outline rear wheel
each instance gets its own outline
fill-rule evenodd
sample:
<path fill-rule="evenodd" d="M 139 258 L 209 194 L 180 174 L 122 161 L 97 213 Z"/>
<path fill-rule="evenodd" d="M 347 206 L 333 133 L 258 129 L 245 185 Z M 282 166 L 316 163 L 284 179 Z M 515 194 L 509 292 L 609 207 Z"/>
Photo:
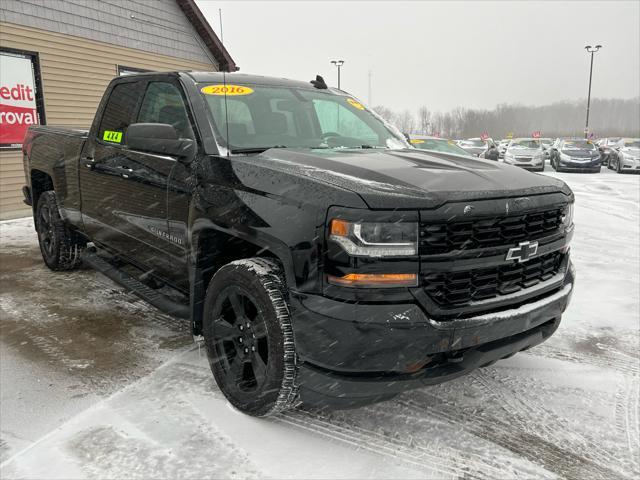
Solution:
<path fill-rule="evenodd" d="M 296 355 L 285 283 L 280 266 L 271 259 L 254 258 L 233 262 L 221 268 L 213 277 L 207 290 L 205 301 L 203 330 L 210 367 L 219 388 L 232 405 L 244 413 L 256 416 L 266 416 L 291 408 L 297 401 L 296 377 L 297 373 Z"/>
<path fill-rule="evenodd" d="M 69 229 L 60 216 L 55 193 L 51 191 L 46 191 L 39 196 L 34 217 L 34 221 L 42 256 L 45 263 L 50 269 L 58 271 L 63 270 L 72 270 L 77 268 L 82 264 L 81 255 L 86 247 L 86 240 L 77 233 Z"/>

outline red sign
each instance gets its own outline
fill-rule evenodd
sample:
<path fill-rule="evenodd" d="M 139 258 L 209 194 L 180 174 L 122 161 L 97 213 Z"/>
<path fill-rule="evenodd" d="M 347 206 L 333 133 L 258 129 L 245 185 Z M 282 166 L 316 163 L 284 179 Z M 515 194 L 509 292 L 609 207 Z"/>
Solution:
<path fill-rule="evenodd" d="M 541 136 L 541 131 L 535 131 L 532 133 L 532 137 L 535 138 L 540 138 Z"/>
<path fill-rule="evenodd" d="M 480 137 L 483 141 L 488 139 L 489 137 L 489 136 L 488 132 L 483 132 L 485 133 L 482 133 Z"/>
<path fill-rule="evenodd" d="M 0 147 L 14 147 L 22 144 L 26 131 L 30 125 L 39 124 L 36 104 L 35 85 L 31 58 L 3 53 L 0 56 Z"/>

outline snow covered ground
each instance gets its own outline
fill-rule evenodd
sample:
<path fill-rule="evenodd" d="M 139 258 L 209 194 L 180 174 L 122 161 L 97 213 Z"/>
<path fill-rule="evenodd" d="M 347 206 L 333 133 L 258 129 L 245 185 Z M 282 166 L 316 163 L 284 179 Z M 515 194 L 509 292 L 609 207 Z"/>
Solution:
<path fill-rule="evenodd" d="M 0 473 L 2 478 L 171 477 L 267 478 L 636 478 L 640 473 L 639 405 L 640 279 L 640 176 L 621 176 L 605 170 L 600 175 L 547 173 L 565 179 L 576 193 L 575 234 L 571 253 L 579 275 L 572 303 L 557 333 L 543 345 L 452 382 L 403 394 L 393 400 L 357 410 L 327 413 L 298 410 L 264 420 L 246 417 L 231 409 L 214 384 L 204 354 L 192 345 L 187 323 L 167 318 L 91 270 L 54 275 L 42 265 L 30 219 L 0 223 L 1 350 Z"/>

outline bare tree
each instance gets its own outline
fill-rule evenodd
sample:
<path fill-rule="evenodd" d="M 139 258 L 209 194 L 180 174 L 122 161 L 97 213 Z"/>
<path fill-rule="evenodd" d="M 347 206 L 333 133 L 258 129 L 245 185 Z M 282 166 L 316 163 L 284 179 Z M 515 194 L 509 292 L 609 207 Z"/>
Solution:
<path fill-rule="evenodd" d="M 418 127 L 421 133 L 426 135 L 430 134 L 431 130 L 431 111 L 425 106 L 423 106 L 418 109 Z"/>
<path fill-rule="evenodd" d="M 373 108 L 373 110 L 385 120 L 391 124 L 395 124 L 396 114 L 390 109 L 382 105 L 380 105 Z"/>
<path fill-rule="evenodd" d="M 557 102 L 542 106 L 529 106 L 517 104 L 500 104 L 492 110 L 467 109 L 458 107 L 448 112 L 431 112 L 425 107 L 421 107 L 416 118 L 408 111 L 397 113 L 383 106 L 373 109 L 381 116 L 404 132 L 419 130 L 424 133 L 439 133 L 441 137 L 460 138 L 479 137 L 485 130 L 494 138 L 504 138 L 509 132 L 517 136 L 530 136 L 535 131 L 540 131 L 543 137 L 576 136 L 584 136 L 583 132 L 586 100 Z M 640 97 L 629 99 L 592 99 L 590 122 L 590 129 L 598 137 L 614 136 L 640 137 Z"/>
<path fill-rule="evenodd" d="M 406 133 L 410 133 L 414 132 L 415 128 L 415 119 L 412 113 L 408 110 L 404 110 L 396 116 L 396 120 L 395 125 L 399 128 L 401 132 Z"/>

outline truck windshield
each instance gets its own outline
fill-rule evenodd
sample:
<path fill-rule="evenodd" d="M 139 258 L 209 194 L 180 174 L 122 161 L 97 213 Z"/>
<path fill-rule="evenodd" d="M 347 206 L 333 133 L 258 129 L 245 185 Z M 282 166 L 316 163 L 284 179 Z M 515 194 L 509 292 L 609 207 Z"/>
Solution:
<path fill-rule="evenodd" d="M 513 140 L 510 146 L 510 148 L 532 149 L 536 149 L 540 148 L 540 144 L 538 140 L 528 139 L 520 139 L 516 140 Z"/>
<path fill-rule="evenodd" d="M 219 142 L 229 148 L 232 153 L 246 153 L 257 152 L 275 147 L 284 148 L 380 148 L 400 149 L 409 147 L 402 134 L 365 107 L 353 97 L 336 94 L 330 91 L 288 87 L 277 87 L 254 85 L 207 84 L 199 85 L 200 91 L 212 115 Z"/>
<path fill-rule="evenodd" d="M 595 145 L 591 141 L 587 140 L 574 140 L 570 141 L 565 141 L 563 146 L 563 150 L 595 150 Z"/>

